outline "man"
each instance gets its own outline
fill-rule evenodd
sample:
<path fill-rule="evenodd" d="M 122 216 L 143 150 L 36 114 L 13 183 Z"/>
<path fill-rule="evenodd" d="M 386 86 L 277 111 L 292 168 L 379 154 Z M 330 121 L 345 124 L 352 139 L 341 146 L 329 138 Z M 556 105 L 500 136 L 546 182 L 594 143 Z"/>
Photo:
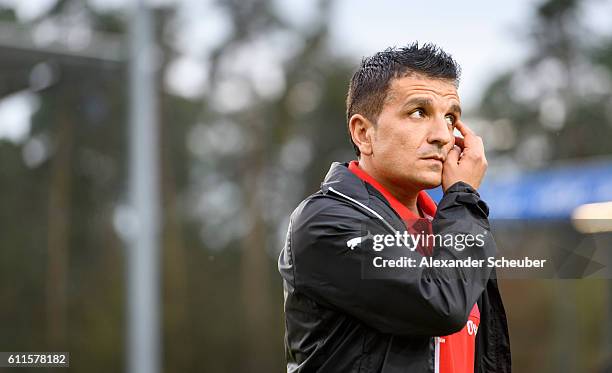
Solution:
<path fill-rule="evenodd" d="M 485 265 L 451 266 L 420 265 L 425 258 L 439 263 L 466 260 L 484 261 L 495 254 L 496 247 L 488 223 L 488 209 L 477 192 L 487 167 L 482 140 L 463 122 L 457 89 L 459 69 L 452 57 L 431 44 L 420 46 L 416 43 L 401 49 L 389 49 L 365 59 L 351 80 L 347 98 L 348 131 L 359 160 L 347 164 L 333 163 L 319 191 L 304 200 L 292 214 L 285 244 L 279 259 L 279 269 L 283 278 L 285 299 L 287 372 L 433 372 L 437 373 L 510 372 L 510 351 L 505 313 L 492 268 Z M 468 247 L 440 241 L 410 246 L 407 241 L 395 240 L 405 232 L 426 233 L 436 236 L 479 236 L 482 244 Z M 440 186 L 444 189 L 444 196 L 437 207 L 424 190 Z M 463 137 L 453 136 L 456 128 Z"/>

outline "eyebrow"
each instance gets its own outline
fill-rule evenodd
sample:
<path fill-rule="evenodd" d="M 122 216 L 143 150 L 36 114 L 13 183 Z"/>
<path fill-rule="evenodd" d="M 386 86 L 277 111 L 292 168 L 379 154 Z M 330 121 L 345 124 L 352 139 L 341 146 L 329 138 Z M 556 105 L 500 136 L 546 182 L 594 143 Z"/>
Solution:
<path fill-rule="evenodd" d="M 429 107 L 433 106 L 432 100 L 427 98 L 418 97 L 409 100 L 402 105 L 402 110 L 406 110 L 407 108 L 415 106 L 425 107 Z M 462 111 L 461 106 L 457 104 L 452 104 L 448 111 L 454 113 L 461 115 Z"/>
<path fill-rule="evenodd" d="M 457 104 L 453 104 L 448 111 L 456 113 L 460 115 L 461 115 L 462 111 L 461 106 Z"/>
<path fill-rule="evenodd" d="M 430 99 L 418 97 L 417 98 L 413 98 L 409 100 L 402 105 L 402 110 L 404 110 L 410 107 L 417 106 L 425 107 L 429 107 L 433 104 L 431 99 Z"/>

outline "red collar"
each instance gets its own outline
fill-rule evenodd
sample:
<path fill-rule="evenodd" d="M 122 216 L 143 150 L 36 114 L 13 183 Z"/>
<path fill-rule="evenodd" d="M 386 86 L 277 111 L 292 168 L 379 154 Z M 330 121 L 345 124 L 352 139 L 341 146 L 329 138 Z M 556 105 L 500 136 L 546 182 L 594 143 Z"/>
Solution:
<path fill-rule="evenodd" d="M 362 180 L 370 184 L 381 193 L 390 204 L 393 209 L 397 212 L 404 221 L 413 221 L 421 217 L 417 216 L 398 200 L 378 182 L 372 177 L 359 167 L 358 161 L 350 161 L 348 168 L 351 171 Z M 435 216 L 436 210 L 436 204 L 425 191 L 420 191 L 417 197 L 417 206 L 429 221 Z"/>

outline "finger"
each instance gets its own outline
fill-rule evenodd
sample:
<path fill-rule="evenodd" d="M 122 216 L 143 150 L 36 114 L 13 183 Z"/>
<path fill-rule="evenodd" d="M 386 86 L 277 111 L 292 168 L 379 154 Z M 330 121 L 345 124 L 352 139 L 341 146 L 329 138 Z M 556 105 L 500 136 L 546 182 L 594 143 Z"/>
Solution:
<path fill-rule="evenodd" d="M 483 143 L 481 138 L 471 129 L 464 123 L 458 120 L 456 127 L 460 132 L 463 136 L 463 143 L 462 150 L 471 149 L 483 149 Z"/>
<path fill-rule="evenodd" d="M 456 122 L 456 127 L 463 136 L 465 138 L 475 135 L 474 133 L 466 124 L 459 120 L 459 121 Z"/>
<path fill-rule="evenodd" d="M 461 149 L 459 146 L 455 145 L 449 152 L 447 155 L 446 161 L 445 163 L 453 164 L 457 164 L 459 160 L 461 153 Z"/>
<path fill-rule="evenodd" d="M 464 139 L 463 137 L 455 136 L 455 145 L 458 146 L 462 149 L 464 149 L 465 148 Z"/>

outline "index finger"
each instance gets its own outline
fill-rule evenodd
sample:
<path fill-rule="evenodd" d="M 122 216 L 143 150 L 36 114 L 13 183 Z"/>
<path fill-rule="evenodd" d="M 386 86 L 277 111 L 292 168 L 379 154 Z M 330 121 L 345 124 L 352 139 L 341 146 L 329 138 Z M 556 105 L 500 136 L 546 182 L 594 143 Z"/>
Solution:
<path fill-rule="evenodd" d="M 475 134 L 467 125 L 460 120 L 456 122 L 456 126 L 455 126 L 460 132 L 463 136 L 465 138 L 470 136 L 474 136 Z"/>
<path fill-rule="evenodd" d="M 463 136 L 463 149 L 481 146 L 481 141 L 474 131 L 469 128 L 465 123 L 459 121 L 456 123 L 456 127 Z"/>

